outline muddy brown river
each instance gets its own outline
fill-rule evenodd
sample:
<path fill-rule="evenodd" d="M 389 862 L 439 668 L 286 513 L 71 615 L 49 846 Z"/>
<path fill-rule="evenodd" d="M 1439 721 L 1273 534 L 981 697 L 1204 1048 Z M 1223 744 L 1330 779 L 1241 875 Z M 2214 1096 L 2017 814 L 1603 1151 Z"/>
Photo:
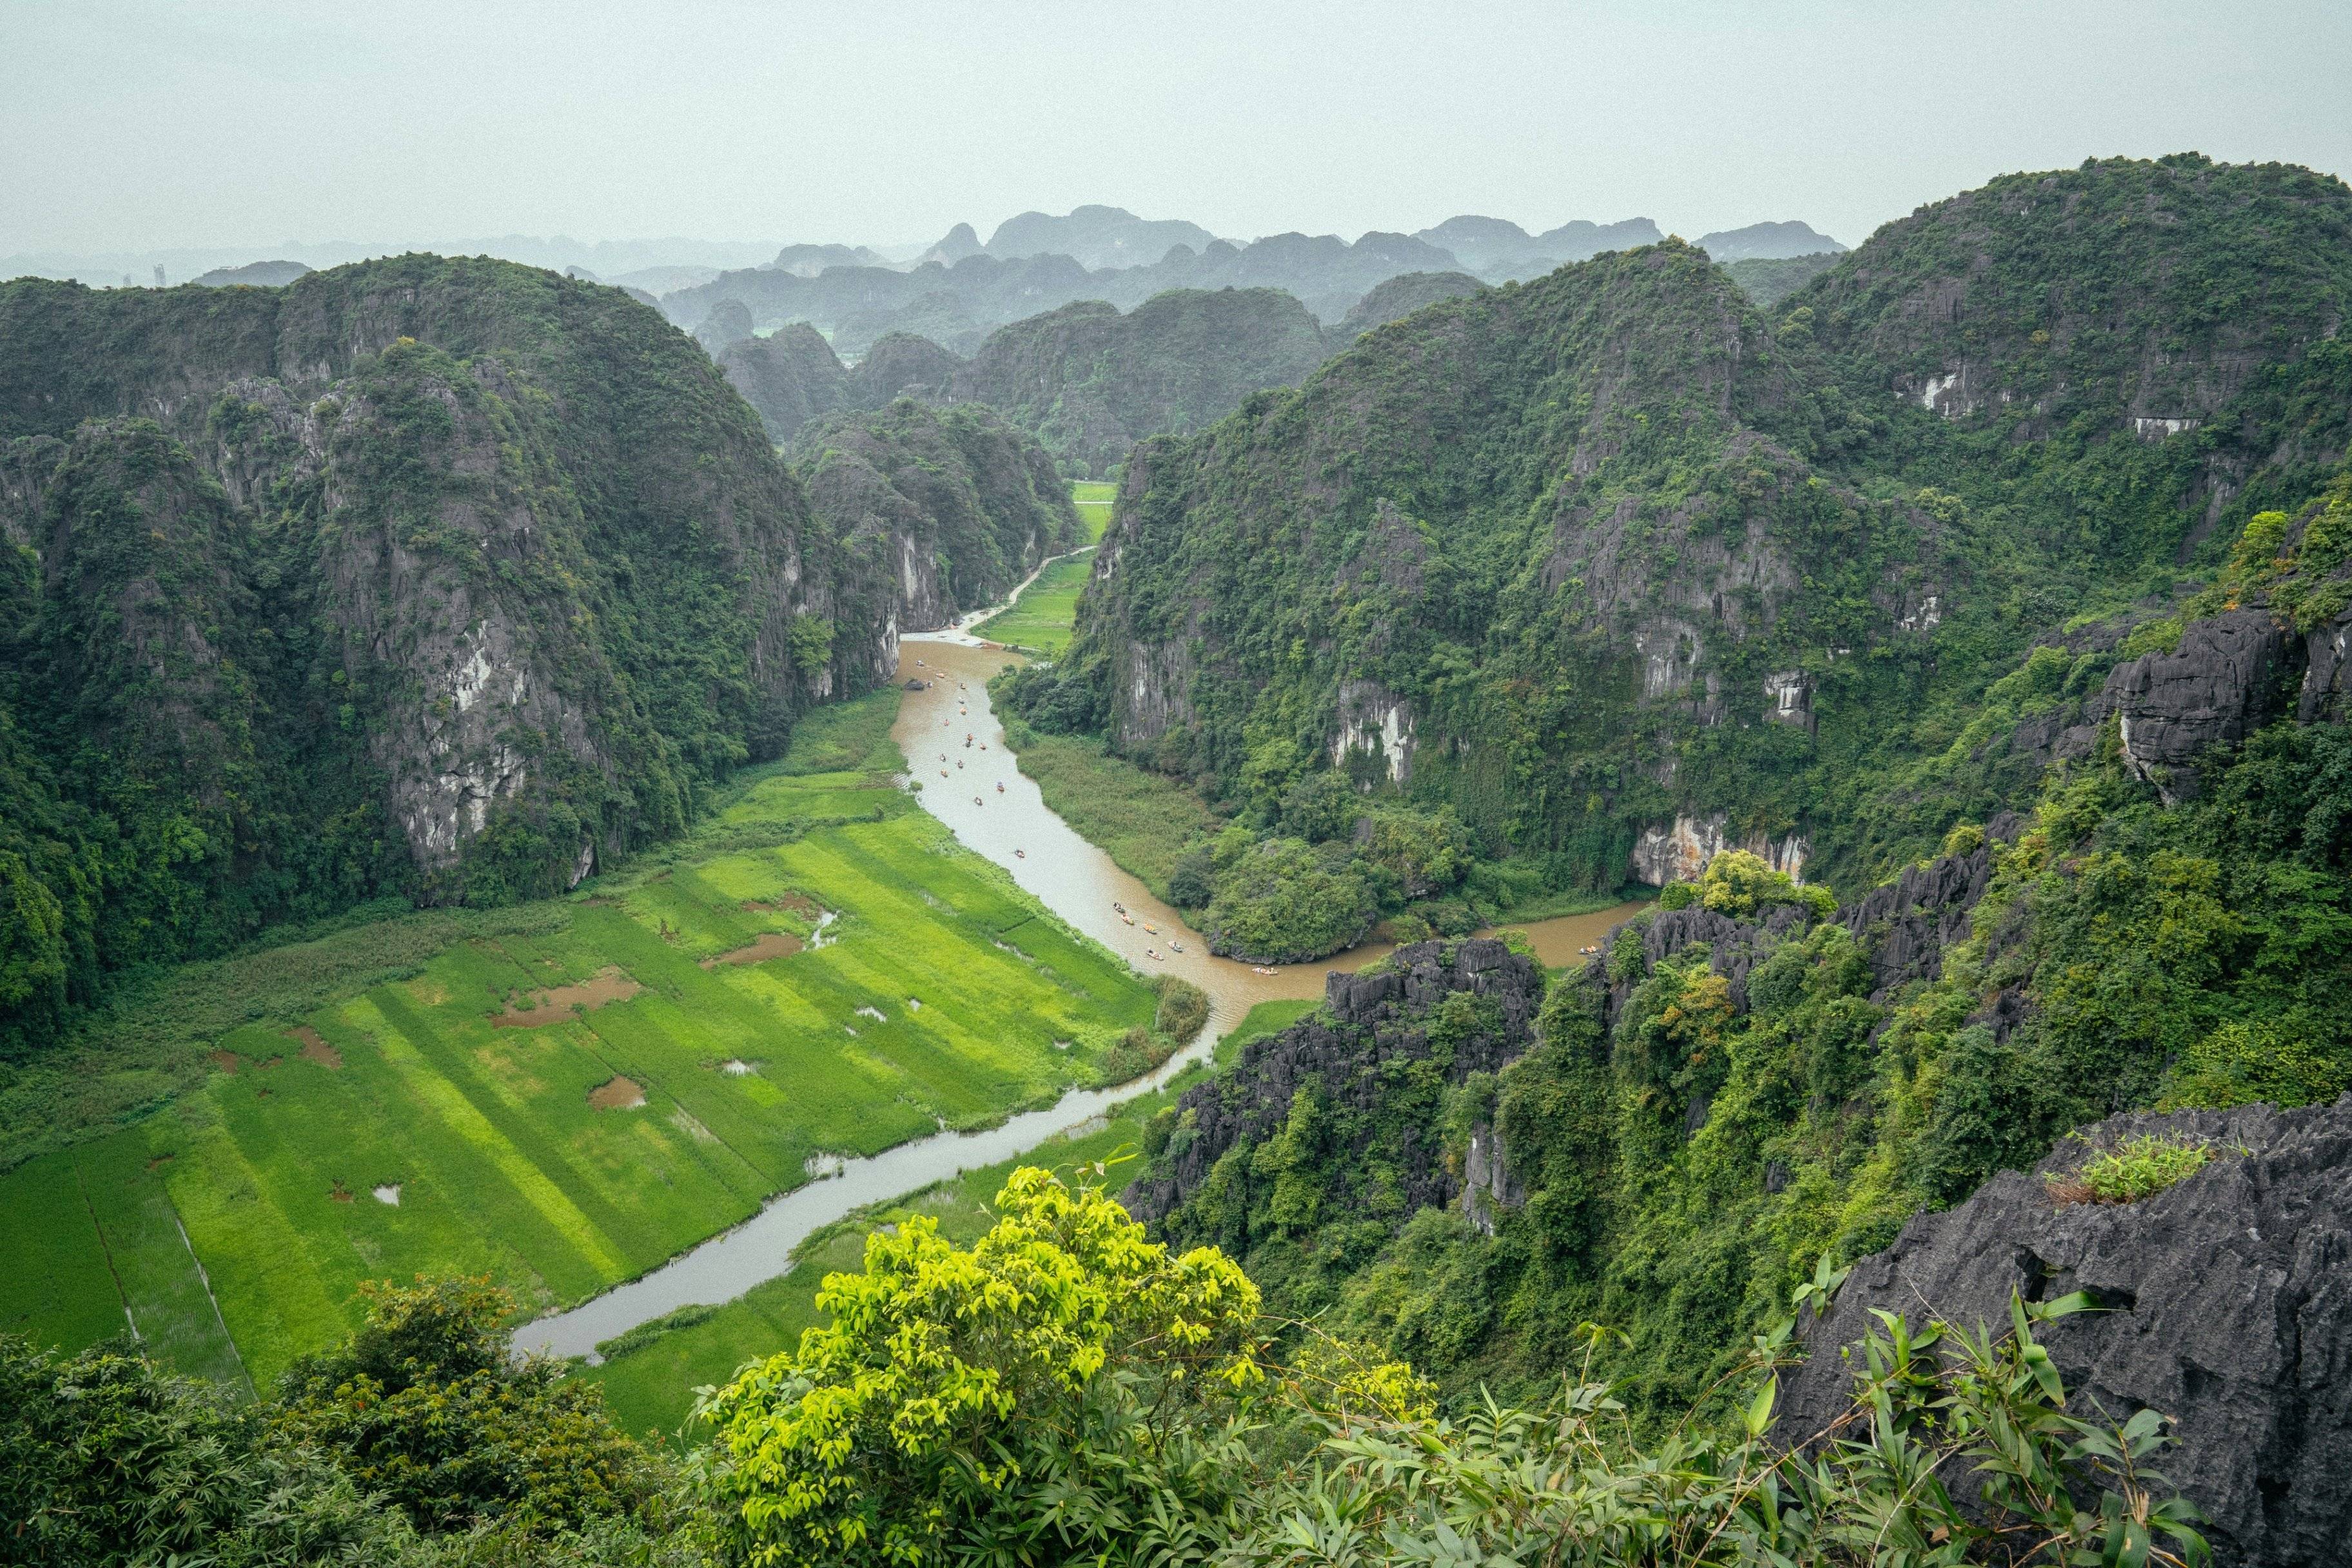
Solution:
<path fill-rule="evenodd" d="M 1072 927 L 1097 940 L 1145 973 L 1173 973 L 1201 988 L 1210 999 L 1209 1020 L 1198 1038 L 1150 1075 L 1109 1089 L 1073 1089 L 1048 1110 L 1016 1114 L 996 1128 L 975 1133 L 943 1132 L 841 1164 L 833 1174 L 775 1197 L 754 1217 L 644 1275 L 567 1311 L 538 1320 L 516 1331 L 515 1351 L 594 1358 L 595 1344 L 687 1304 L 724 1302 L 790 1268 L 793 1250 L 812 1233 L 867 1205 L 902 1196 L 971 1169 L 1012 1158 L 1171 1079 L 1199 1059 L 1259 1001 L 1320 998 L 1328 971 L 1357 968 L 1392 951 L 1387 944 L 1367 944 L 1318 962 L 1270 970 L 1209 955 L 1205 943 L 1177 914 L 1045 806 L 1036 784 L 1020 773 L 989 701 L 985 681 L 1018 657 L 958 631 L 909 635 L 902 642 L 899 679 L 929 681 L 928 689 L 906 692 L 893 734 L 908 759 L 922 803 L 966 845 L 987 857 Z M 1545 964 L 1559 967 L 1643 905 L 1521 924 Z M 971 626 L 995 607 L 965 619 Z"/>

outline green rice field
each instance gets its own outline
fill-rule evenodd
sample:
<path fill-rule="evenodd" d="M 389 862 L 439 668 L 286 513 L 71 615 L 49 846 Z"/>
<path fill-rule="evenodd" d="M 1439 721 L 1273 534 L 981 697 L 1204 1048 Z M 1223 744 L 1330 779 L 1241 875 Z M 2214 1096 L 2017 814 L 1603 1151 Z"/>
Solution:
<path fill-rule="evenodd" d="M 1090 549 L 1051 562 L 1011 605 L 976 628 L 976 636 L 1056 658 L 1072 640 L 1076 604 L 1093 567 L 1094 552 Z"/>
<path fill-rule="evenodd" d="M 369 963 L 367 928 L 315 942 L 320 984 L 257 989 L 244 1014 L 194 1039 L 184 1020 L 215 1016 L 220 966 L 191 973 L 196 1002 L 162 987 L 148 1002 L 176 1023 L 127 1018 L 126 1031 L 152 1043 L 154 1081 L 195 1086 L 109 1119 L 112 1131 L 51 1148 L 0 1174 L 0 1328 L 73 1347 L 133 1329 L 149 1348 L 187 1371 L 264 1387 L 296 1357 L 355 1328 L 359 1281 L 456 1270 L 494 1276 L 535 1311 L 573 1302 L 648 1268 L 753 1213 L 767 1195 L 803 1184 L 814 1155 L 869 1153 L 940 1126 L 980 1126 L 1088 1081 L 1123 1030 L 1152 1021 L 1157 996 L 1111 954 L 1067 930 L 892 784 L 901 763 L 887 737 L 898 694 L 886 691 L 812 719 L 784 762 L 746 774 L 728 805 L 690 837 L 564 899 L 457 924 L 385 923 L 386 959 Z M 306 948 L 264 954 L 269 974 L 300 973 Z"/>
<path fill-rule="evenodd" d="M 1099 1125 L 1076 1130 L 1014 1160 L 982 1167 L 820 1230 L 795 1252 L 792 1269 L 722 1306 L 690 1308 L 604 1345 L 604 1363 L 576 1373 L 602 1384 L 609 1405 L 632 1433 L 666 1437 L 676 1433 L 691 1409 L 697 1386 L 723 1384 L 744 1363 L 794 1346 L 802 1331 L 821 1322 L 814 1297 L 826 1274 L 860 1269 L 867 1234 L 919 1212 L 937 1216 L 943 1236 L 968 1246 L 993 1223 L 992 1200 L 1016 1165 L 1042 1165 L 1068 1175 L 1080 1166 L 1138 1153 L 1144 1123 L 1201 1077 L 1197 1068 L 1161 1090 L 1127 1101 Z M 1246 1041 L 1286 1026 L 1318 1005 L 1313 1001 L 1277 1001 L 1258 1004 L 1216 1047 L 1221 1067 Z M 1121 1189 L 1140 1165 L 1138 1161 L 1112 1167 L 1104 1181 L 1114 1190 Z"/>
<path fill-rule="evenodd" d="M 1072 484 L 1072 498 L 1087 531 L 1089 542 L 1098 542 L 1109 523 L 1118 488 L 1115 483 L 1080 481 Z"/>

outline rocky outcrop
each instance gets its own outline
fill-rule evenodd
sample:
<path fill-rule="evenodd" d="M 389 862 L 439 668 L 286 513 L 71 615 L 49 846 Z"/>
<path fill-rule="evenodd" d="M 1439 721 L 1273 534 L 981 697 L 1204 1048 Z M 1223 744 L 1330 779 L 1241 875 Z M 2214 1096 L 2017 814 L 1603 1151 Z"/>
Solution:
<path fill-rule="evenodd" d="M 1370 1112 L 1399 1066 L 1444 1049 L 1449 1080 L 1501 1067 L 1528 1048 L 1544 987 L 1543 969 L 1498 941 L 1475 939 L 1454 943 L 1430 942 L 1402 946 L 1382 965 L 1360 973 L 1330 973 L 1324 1010 L 1277 1033 L 1245 1044 L 1232 1069 L 1186 1092 L 1178 1102 L 1182 1126 L 1151 1172 L 1130 1187 L 1123 1199 L 1129 1211 L 1145 1219 L 1161 1218 L 1202 1187 L 1217 1161 L 1238 1143 L 1259 1143 L 1283 1131 L 1297 1092 L 1312 1079 L 1328 1102 L 1355 1111 Z M 1407 1130 L 1404 1164 L 1397 1173 L 1405 1212 L 1452 1203 L 1461 1192 L 1459 1178 L 1445 1168 L 1435 1128 Z M 1492 1002 L 1491 1024 L 1441 1047 L 1430 1038 L 1432 1017 L 1449 996 L 1465 993 Z M 1482 1181 L 1496 1194 L 1513 1190 L 1497 1166 L 1489 1166 Z M 1335 1152 L 1332 1169 L 1349 1169 L 1349 1163 Z"/>
<path fill-rule="evenodd" d="M 1908 981 L 1940 977 L 1944 950 L 1969 935 L 1969 914 L 1992 878 L 1992 842 L 2013 842 L 2022 825 L 2015 814 L 2004 813 L 1987 827 L 1986 843 L 1965 854 L 1944 856 L 1924 865 L 1908 866 L 1896 879 L 1841 908 L 1836 916 L 1868 953 L 1876 983 L 1873 1001 L 1883 1001 Z"/>
<path fill-rule="evenodd" d="M 1414 744 L 1415 723 L 1410 706 L 1374 681 L 1342 680 L 1337 696 L 1336 730 L 1332 758 L 1335 766 L 1347 766 L 1350 752 L 1364 753 L 1389 782 L 1403 786 L 1410 780 Z"/>
<path fill-rule="evenodd" d="M 1803 837 L 1792 833 L 1776 840 L 1759 833 L 1735 839 L 1729 832 L 1727 816 L 1719 813 L 1703 816 L 1678 816 L 1669 824 L 1644 830 L 1632 852 L 1631 871 L 1635 879 L 1659 887 L 1674 881 L 1696 881 L 1715 855 L 1727 848 L 1744 848 L 1799 881 L 1811 847 Z"/>
<path fill-rule="evenodd" d="M 2305 636 L 2305 673 L 2298 696 L 2296 717 L 2303 723 L 2342 721 L 2352 710 L 2352 610 L 2344 611 L 2315 626 Z"/>
<path fill-rule="evenodd" d="M 2120 1116 L 2085 1131 L 2091 1146 L 2159 1130 L 2208 1142 L 2212 1163 L 2170 1188 L 2129 1205 L 2056 1206 L 2039 1174 L 2002 1173 L 1955 1210 L 1916 1216 L 1889 1248 L 1855 1265 L 1829 1315 L 1804 1326 L 1811 1360 L 1784 1384 L 1778 1431 L 1800 1442 L 1822 1430 L 1847 1405 L 1854 1367 L 1838 1353 L 1864 1337 L 1874 1308 L 1899 1313 L 1916 1327 L 1931 1314 L 1966 1328 L 2005 1329 L 2012 1290 L 2032 1301 L 2086 1290 L 2101 1307 L 2053 1323 L 2041 1336 L 2069 1390 L 2071 1409 L 2119 1421 L 2144 1408 L 2164 1412 L 2179 1441 L 2152 1462 L 2204 1512 L 2221 1561 L 2258 1568 L 2337 1563 L 2352 1533 L 2352 1098 L 2326 1108 Z M 2063 1142 L 2041 1169 L 2063 1172 L 2080 1162 L 2084 1145 Z"/>
<path fill-rule="evenodd" d="M 2114 671 L 2105 689 L 2120 712 L 2123 752 L 2136 773 L 2156 785 L 2168 805 L 2195 795 L 2199 784 L 2189 764 L 2199 752 L 2213 745 L 2234 745 L 2284 705 L 2305 650 L 2270 611 L 2249 608 L 2188 624 L 2174 652 L 2147 654 Z"/>

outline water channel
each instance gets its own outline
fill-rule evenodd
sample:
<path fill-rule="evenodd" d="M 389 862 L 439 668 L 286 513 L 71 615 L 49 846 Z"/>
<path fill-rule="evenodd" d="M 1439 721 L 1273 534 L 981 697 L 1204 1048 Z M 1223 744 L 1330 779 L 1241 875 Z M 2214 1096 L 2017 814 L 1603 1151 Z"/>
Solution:
<path fill-rule="evenodd" d="M 725 1302 L 790 1268 L 792 1251 L 814 1231 L 866 1206 L 915 1192 L 967 1170 L 1012 1158 L 1163 1082 L 1210 1054 L 1214 1043 L 1260 1001 L 1320 998 L 1328 971 L 1358 968 L 1392 951 L 1385 944 L 1367 944 L 1315 963 L 1270 969 L 1214 957 L 1176 912 L 1045 806 L 1036 784 L 1019 772 L 991 705 L 985 681 L 1018 657 L 968 632 L 992 606 L 949 631 L 908 636 L 902 640 L 899 680 L 924 680 L 927 689 L 906 691 L 892 735 L 908 759 L 922 803 L 966 845 L 997 864 L 1056 915 L 1146 973 L 1173 973 L 1202 989 L 1210 1000 L 1209 1020 L 1199 1037 L 1150 1075 L 1113 1089 L 1071 1090 L 1049 1109 L 1013 1115 L 997 1128 L 972 1133 L 943 1132 L 841 1164 L 836 1173 L 781 1194 L 751 1218 L 638 1279 L 516 1331 L 515 1350 L 593 1357 L 595 1344 L 688 1304 Z M 1543 963 L 1562 966 L 1642 906 L 1633 905 L 1521 925 Z"/>

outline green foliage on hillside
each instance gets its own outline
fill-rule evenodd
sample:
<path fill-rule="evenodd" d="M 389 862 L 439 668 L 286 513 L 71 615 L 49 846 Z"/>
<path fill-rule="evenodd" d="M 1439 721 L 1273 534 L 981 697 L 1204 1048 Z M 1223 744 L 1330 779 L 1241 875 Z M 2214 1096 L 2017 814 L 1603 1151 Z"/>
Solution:
<path fill-rule="evenodd" d="M 1843 253 L 1826 252 L 1790 258 L 1747 258 L 1721 264 L 1725 270 L 1759 309 L 1769 311 L 1798 289 L 1837 264 Z"/>
<path fill-rule="evenodd" d="M 997 329 L 953 380 L 955 395 L 989 404 L 1037 437 L 1081 479 L 1104 475 L 1147 436 L 1190 433 L 1224 416 L 1251 394 L 1264 388 L 1296 385 L 1327 353 L 1322 331 L 1302 304 L 1279 289 L 1171 289 L 1123 313 L 1101 301 L 1083 301 Z"/>
<path fill-rule="evenodd" d="M 742 402 L 693 342 L 622 291 L 498 261 L 411 256 L 310 274 L 280 289 L 95 290 L 29 279 L 0 286 L 0 1057 L 36 1052 L 124 970 L 227 952 L 276 925 L 322 919 L 377 897 L 491 904 L 549 895 L 697 819 L 733 767 L 778 753 L 799 711 L 875 683 L 898 576 L 854 526 L 814 516 Z M 988 583 L 1004 573 L 993 534 L 936 530 L 946 569 Z M 1050 484 L 1035 492 L 1038 526 L 1069 530 L 1068 504 Z"/>
<path fill-rule="evenodd" d="M 1317 1320 L 1412 1361 L 1460 1398 L 1477 1382 L 1532 1393 L 1579 1351 L 1570 1330 L 1588 1319 L 1624 1329 L 1632 1342 L 1601 1357 L 1639 1410 L 1671 1410 L 1699 1397 L 1817 1267 L 1839 1267 L 1887 1244 L 1914 1211 L 1958 1203 L 1994 1172 L 2033 1162 L 2066 1130 L 2132 1107 L 2322 1103 L 2352 1088 L 2352 1027 L 2330 1000 L 2352 984 L 2352 741 L 2340 724 L 2262 731 L 2193 803 L 2167 808 L 2112 755 L 2050 779 L 2035 816 L 2013 843 L 1990 844 L 1990 884 L 1937 978 L 1883 987 L 1857 936 L 1800 897 L 1792 923 L 1768 900 L 1706 895 L 1762 881 L 1748 866 L 1703 879 L 1690 901 L 1743 920 L 1759 949 L 1738 990 L 1703 942 L 1650 962 L 1637 925 L 1545 997 L 1538 1045 L 1496 1075 L 1448 1073 L 1436 1057 L 1394 1075 L 1368 1109 L 1302 1089 L 1280 1136 L 1235 1147 L 1206 1186 L 1165 1222 L 1172 1238 L 1217 1240 L 1239 1255 L 1277 1312 Z M 1436 1128 L 1458 1173 L 1473 1131 L 1485 1130 L 1525 1198 L 1499 1209 L 1491 1237 L 1455 1209 L 1402 1213 L 1370 1201 L 1407 1141 Z"/>
<path fill-rule="evenodd" d="M 864 574 L 887 587 L 888 603 L 905 599 L 948 625 L 963 611 L 992 604 L 1008 595 L 1045 556 L 1065 552 L 1080 542 L 1082 528 L 1066 486 L 1039 443 L 987 407 L 971 404 L 940 408 L 902 397 L 878 412 L 832 415 L 802 427 L 788 450 L 813 509 L 845 555 L 864 563 Z M 934 593 L 908 592 L 908 578 L 937 582 Z"/>
<path fill-rule="evenodd" d="M 2095 692 L 2150 605 L 2173 601 L 2254 512 L 2296 508 L 2327 479 L 2352 433 L 2352 363 L 2329 334 L 2352 306 L 2352 191 L 2310 171 L 2181 158 L 2008 178 L 1893 225 L 1766 317 L 1702 254 L 1671 244 L 1604 256 L 1538 280 L 1440 303 L 1361 341 L 1293 391 L 1263 394 L 1213 430 L 1138 452 L 1107 544 L 1118 567 L 1087 595 L 1068 656 L 1019 687 L 1013 702 L 1040 730 L 1099 733 L 1120 753 L 1248 809 L 1320 773 L 1457 814 L 1484 860 L 1521 862 L 1546 887 L 1614 887 L 1640 833 L 1679 815 L 1722 818 L 1731 837 L 1807 838 L 1810 878 L 1853 894 L 1935 847 L 1954 825 L 2030 801 L 2042 762 L 2009 742 L 2015 721 L 2058 711 Z M 1372 715 L 1394 710 L 1410 734 L 1374 742 Z"/>

